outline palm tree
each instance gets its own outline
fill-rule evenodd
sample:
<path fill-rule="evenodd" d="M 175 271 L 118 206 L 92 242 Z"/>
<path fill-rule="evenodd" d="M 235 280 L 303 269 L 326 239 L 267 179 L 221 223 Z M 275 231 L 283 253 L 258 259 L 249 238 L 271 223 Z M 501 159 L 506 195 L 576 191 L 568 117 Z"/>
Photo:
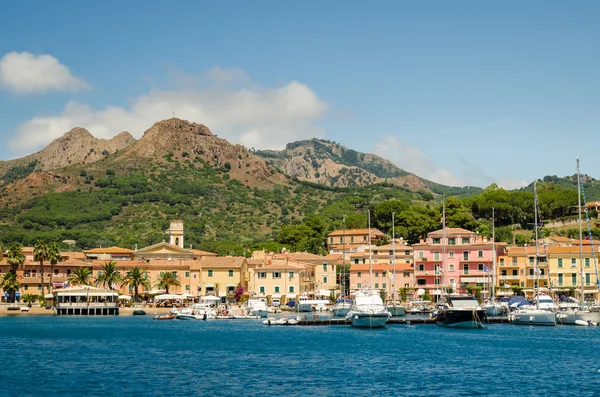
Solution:
<path fill-rule="evenodd" d="M 219 297 L 219 293 L 220 283 L 216 282 L 218 283 L 215 283 L 215 288 L 216 296 Z"/>
<path fill-rule="evenodd" d="M 96 281 L 96 286 L 103 286 L 111 290 L 113 289 L 113 285 L 119 285 L 122 281 L 122 276 L 117 267 L 117 263 L 113 261 L 110 261 L 101 266 L 101 273 L 97 276 Z"/>
<path fill-rule="evenodd" d="M 4 292 L 9 294 L 12 302 L 14 302 L 15 296 L 15 292 L 19 290 L 20 284 L 17 279 L 16 274 L 17 273 L 9 272 L 4 274 L 4 275 L 0 281 L 0 286 L 4 291 Z"/>
<path fill-rule="evenodd" d="M 39 240 L 34 244 L 34 253 L 33 251 L 35 261 L 39 261 L 40 265 L 41 278 L 42 288 L 42 293 L 44 286 L 44 261 L 48 259 L 48 246 L 46 242 Z M 47 286 L 48 294 L 49 292 L 49 286 Z"/>
<path fill-rule="evenodd" d="M 143 287 L 147 290 L 151 288 L 149 278 L 147 271 L 141 268 L 135 267 L 127 272 L 124 277 L 122 285 L 132 286 L 134 289 L 134 301 L 137 301 L 138 297 L 138 287 Z"/>
<path fill-rule="evenodd" d="M 39 299 L 38 295 L 27 293 L 29 294 L 24 294 L 21 298 L 22 301 L 28 304 L 28 307 L 31 307 L 34 302 Z"/>
<path fill-rule="evenodd" d="M 81 268 L 77 268 L 68 276 L 67 281 L 72 285 L 77 285 L 90 286 L 91 282 L 92 273 L 89 267 L 82 267 Z"/>
<path fill-rule="evenodd" d="M 19 243 L 13 243 L 10 247 L 7 253 L 7 262 L 11 268 L 11 272 L 16 273 L 16 270 L 22 266 L 26 259 L 25 255 L 23 254 L 22 245 Z"/>
<path fill-rule="evenodd" d="M 156 286 L 161 289 L 163 289 L 163 287 L 168 295 L 169 291 L 169 287 L 172 286 L 179 286 L 181 285 L 178 279 L 178 277 L 176 273 L 172 272 L 161 272 L 159 275 Z"/>
<path fill-rule="evenodd" d="M 53 290 L 53 281 L 54 267 L 62 257 L 59 250 L 57 242 L 53 242 L 49 244 L 48 249 L 48 255 L 47 260 L 50 261 L 51 267 L 50 285 L 51 285 Z"/>

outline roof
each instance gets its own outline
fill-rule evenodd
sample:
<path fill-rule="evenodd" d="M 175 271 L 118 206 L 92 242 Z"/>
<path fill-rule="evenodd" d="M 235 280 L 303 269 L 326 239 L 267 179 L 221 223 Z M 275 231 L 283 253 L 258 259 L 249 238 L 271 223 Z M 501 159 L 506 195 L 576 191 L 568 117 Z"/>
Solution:
<path fill-rule="evenodd" d="M 240 268 L 245 261 L 248 260 L 244 257 L 238 257 L 230 256 L 220 257 L 204 257 L 200 259 L 200 265 L 203 269 L 218 268 Z"/>
<path fill-rule="evenodd" d="M 67 257 L 70 259 L 78 259 L 82 260 L 85 259 L 85 255 L 84 252 L 61 252 L 61 256 L 63 257 Z"/>
<path fill-rule="evenodd" d="M 393 264 L 386 263 L 382 264 L 381 262 L 377 264 L 372 264 L 372 271 L 393 271 Z M 370 269 L 369 264 L 352 264 L 350 270 L 351 272 L 356 271 L 369 271 Z M 396 272 L 414 271 L 414 269 L 411 265 L 407 264 L 396 264 Z"/>
<path fill-rule="evenodd" d="M 461 228 L 445 228 L 428 233 L 428 235 L 444 235 L 442 234 L 449 235 L 474 235 L 475 233 L 471 231 Z"/>
<path fill-rule="evenodd" d="M 96 248 L 88 250 L 83 250 L 84 254 L 133 254 L 134 251 L 129 249 L 113 246 L 114 247 L 100 248 Z"/>
<path fill-rule="evenodd" d="M 301 270 L 305 270 L 306 267 L 304 265 L 297 263 L 293 263 L 287 262 L 289 263 L 276 263 L 270 264 L 256 268 L 256 271 L 271 270 L 295 270 L 299 271 Z"/>
<path fill-rule="evenodd" d="M 295 252 L 291 253 L 285 253 L 284 255 L 292 259 L 302 261 L 318 260 L 319 261 L 326 260 L 326 257 L 321 255 L 314 254 L 306 252 Z"/>
<path fill-rule="evenodd" d="M 192 249 L 193 254 L 197 256 L 219 256 L 215 253 L 209 252 L 200 250 Z"/>
<path fill-rule="evenodd" d="M 369 229 L 367 228 L 361 228 L 359 229 L 335 230 L 327 235 L 329 237 L 349 235 L 368 235 L 369 233 Z M 370 231 L 371 231 L 371 235 L 384 235 L 384 233 L 379 230 L 375 228 L 371 228 Z"/>
<path fill-rule="evenodd" d="M 372 247 L 372 250 L 375 251 L 383 250 L 390 251 L 394 248 L 397 254 L 399 253 L 403 253 L 403 251 L 410 250 L 412 251 L 412 246 L 396 244 L 392 247 L 392 244 L 385 244 L 387 245 L 376 246 Z"/>

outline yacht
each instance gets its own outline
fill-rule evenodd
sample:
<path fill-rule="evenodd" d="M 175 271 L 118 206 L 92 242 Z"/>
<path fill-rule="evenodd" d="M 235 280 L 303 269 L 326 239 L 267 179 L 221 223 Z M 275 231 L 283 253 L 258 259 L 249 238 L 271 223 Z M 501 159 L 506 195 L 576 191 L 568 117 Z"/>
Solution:
<path fill-rule="evenodd" d="M 266 318 L 268 315 L 267 303 L 265 298 L 250 298 L 246 304 L 245 309 L 243 315 L 258 316 L 261 318 Z"/>
<path fill-rule="evenodd" d="M 444 301 L 440 307 L 437 315 L 435 318 L 437 325 L 456 328 L 483 328 L 483 323 L 486 319 L 486 311 L 480 307 L 476 298 L 471 295 L 466 295 L 450 294 L 445 296 Z"/>
<path fill-rule="evenodd" d="M 383 327 L 391 316 L 391 314 L 385 307 L 378 291 L 376 290 L 361 290 L 356 293 L 354 303 L 346 316 L 346 319 L 352 321 L 352 326 L 359 327 L 366 327 L 370 328 Z"/>
<path fill-rule="evenodd" d="M 488 317 L 494 317 L 501 316 L 504 312 L 504 308 L 500 303 L 493 301 L 489 301 L 483 305 L 484 308 Z"/>
<path fill-rule="evenodd" d="M 387 310 L 391 313 L 392 317 L 399 317 L 406 316 L 406 309 L 399 303 L 401 302 L 393 301 L 389 301 L 391 302 L 387 302 L 386 307 Z"/>
<path fill-rule="evenodd" d="M 335 317 L 345 317 L 348 313 L 350 310 L 352 306 L 352 300 L 348 299 L 338 299 L 332 309 L 333 315 Z"/>
<path fill-rule="evenodd" d="M 297 311 L 300 312 L 312 312 L 313 307 L 312 306 L 312 302 L 306 295 L 302 295 L 299 299 L 297 305 Z"/>

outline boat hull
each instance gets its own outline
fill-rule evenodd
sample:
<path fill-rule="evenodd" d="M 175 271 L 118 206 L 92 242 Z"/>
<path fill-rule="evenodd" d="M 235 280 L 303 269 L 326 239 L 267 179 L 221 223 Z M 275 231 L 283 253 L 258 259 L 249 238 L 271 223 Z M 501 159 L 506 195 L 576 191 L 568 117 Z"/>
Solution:
<path fill-rule="evenodd" d="M 350 307 L 347 307 L 343 308 L 333 308 L 332 311 L 334 317 L 345 317 L 348 313 L 350 311 Z"/>
<path fill-rule="evenodd" d="M 298 311 L 301 312 L 312 312 L 312 307 L 310 304 L 306 304 L 300 303 L 298 305 Z"/>
<path fill-rule="evenodd" d="M 399 317 L 406 316 L 406 310 L 404 307 L 400 306 L 387 306 L 386 309 L 391 313 L 392 317 Z"/>
<path fill-rule="evenodd" d="M 503 307 L 499 305 L 488 305 L 486 306 L 485 307 L 486 315 L 489 317 L 493 317 L 502 316 L 503 314 Z"/>
<path fill-rule="evenodd" d="M 356 327 L 371 328 L 379 328 L 385 326 L 389 317 L 389 313 L 377 313 L 373 314 L 363 313 L 354 313 L 351 317 L 352 326 Z"/>
<path fill-rule="evenodd" d="M 516 312 L 511 314 L 510 319 L 513 324 L 522 325 L 551 326 L 556 326 L 556 315 L 552 312 L 540 311 L 536 310 L 534 311 L 530 311 Z"/>
<path fill-rule="evenodd" d="M 440 311 L 436 317 L 436 324 L 441 326 L 455 328 L 479 329 L 483 327 L 483 322 L 487 317 L 484 309 L 470 310 L 449 308 Z"/>
<path fill-rule="evenodd" d="M 560 324 L 571 325 L 579 325 L 576 321 L 582 321 L 586 323 L 590 321 L 594 323 L 600 323 L 600 312 L 573 312 L 571 313 L 558 313 L 556 316 L 556 322 Z"/>

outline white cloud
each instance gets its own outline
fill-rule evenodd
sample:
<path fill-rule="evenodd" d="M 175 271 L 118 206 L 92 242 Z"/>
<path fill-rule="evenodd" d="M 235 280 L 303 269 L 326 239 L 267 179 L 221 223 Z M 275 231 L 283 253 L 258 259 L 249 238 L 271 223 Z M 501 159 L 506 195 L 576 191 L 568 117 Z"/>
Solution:
<path fill-rule="evenodd" d="M 27 52 L 11 52 L 4 55 L 0 60 L 0 86 L 9 91 L 19 94 L 42 93 L 52 91 L 77 91 L 88 89 L 89 85 L 84 81 L 79 78 L 72 75 L 69 68 L 59 62 L 58 59 L 50 55 L 41 55 L 37 56 Z"/>
<path fill-rule="evenodd" d="M 375 143 L 374 152 L 382 157 L 391 161 L 403 169 L 429 180 L 446 185 L 455 186 L 464 186 L 466 183 L 446 170 L 436 167 L 434 163 L 425 156 L 418 148 L 407 145 L 391 135 L 385 135 L 380 142 Z"/>
<path fill-rule="evenodd" d="M 76 126 L 87 128 L 95 137 L 109 138 L 122 131 L 127 130 L 138 139 L 156 121 L 172 117 L 173 110 L 176 117 L 205 124 L 216 134 L 235 143 L 240 143 L 248 147 L 279 149 L 291 141 L 325 136 L 325 130 L 315 124 L 328 110 L 328 106 L 307 85 L 294 81 L 279 87 L 265 89 L 248 82 L 239 87 L 244 78 L 239 70 L 232 71 L 230 77 L 227 70 L 216 68 L 198 77 L 202 81 L 212 80 L 215 84 L 200 88 L 172 91 L 152 91 L 133 100 L 128 107 L 107 107 L 103 109 L 95 109 L 79 102 L 69 102 L 60 114 L 48 117 L 36 117 L 20 125 L 16 135 L 9 143 L 10 147 L 21 154 L 40 148 Z M 237 84 L 235 88 L 226 83 L 233 81 Z"/>

